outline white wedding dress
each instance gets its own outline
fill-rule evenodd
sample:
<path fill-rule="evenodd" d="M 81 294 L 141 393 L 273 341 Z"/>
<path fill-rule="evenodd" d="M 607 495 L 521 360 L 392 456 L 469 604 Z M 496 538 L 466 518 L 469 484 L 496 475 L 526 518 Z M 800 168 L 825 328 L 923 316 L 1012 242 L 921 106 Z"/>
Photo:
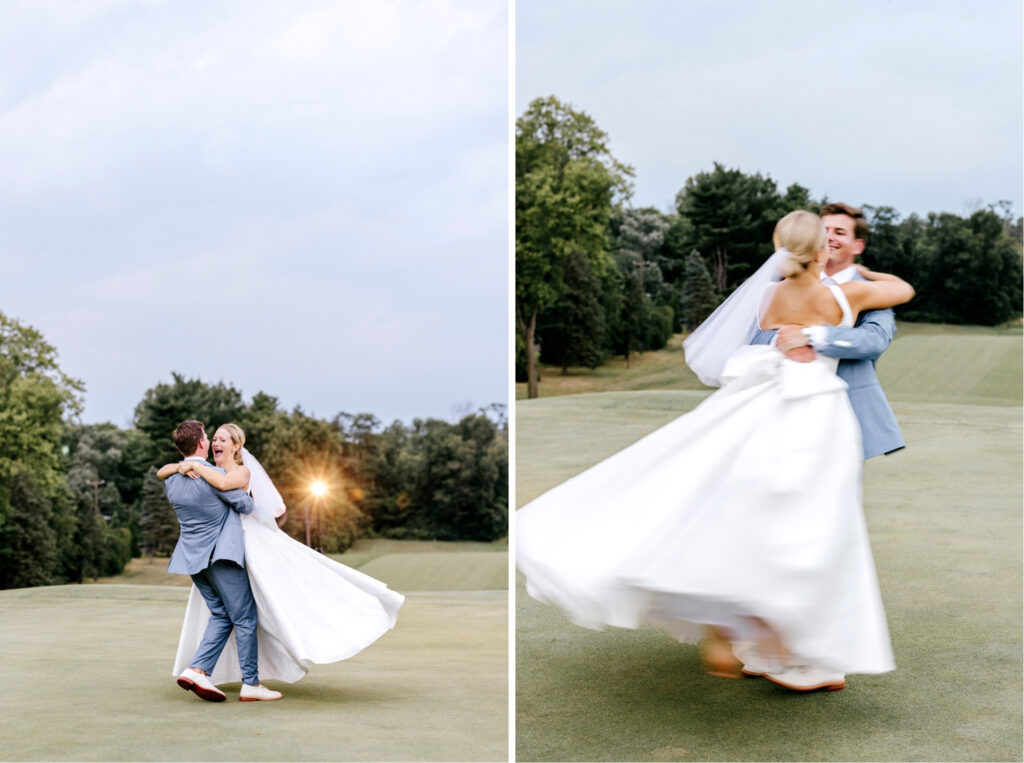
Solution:
<path fill-rule="evenodd" d="M 260 680 L 295 682 L 305 676 L 311 663 L 323 664 L 347 659 L 368 646 L 393 627 L 405 597 L 373 578 L 337 562 L 291 538 L 276 525 L 274 506 L 254 488 L 255 512 L 240 517 L 244 533 L 245 563 L 258 614 L 258 669 Z M 189 666 L 206 629 L 211 612 L 199 591 L 193 584 L 185 614 L 173 672 L 175 676 Z M 235 640 L 230 636 L 210 677 L 215 685 L 242 681 Z M 251 470 L 258 468 L 274 496 L 278 495 L 257 461 Z"/>
<path fill-rule="evenodd" d="M 707 624 L 724 627 L 744 641 L 756 638 L 755 617 L 772 625 L 791 654 L 790 664 L 812 665 L 845 673 L 881 673 L 895 667 L 861 504 L 862 455 L 859 429 L 842 380 L 835 375 L 837 361 L 820 355 L 811 363 L 792 362 L 772 346 L 744 346 L 726 364 L 721 388 L 693 410 L 532 501 L 516 513 L 516 560 L 533 598 L 558 606 L 574 622 L 585 627 L 637 627 L 642 621 L 664 627 L 682 641 L 697 641 Z M 844 312 L 842 326 L 852 325 L 852 312 L 840 288 L 831 287 Z"/>

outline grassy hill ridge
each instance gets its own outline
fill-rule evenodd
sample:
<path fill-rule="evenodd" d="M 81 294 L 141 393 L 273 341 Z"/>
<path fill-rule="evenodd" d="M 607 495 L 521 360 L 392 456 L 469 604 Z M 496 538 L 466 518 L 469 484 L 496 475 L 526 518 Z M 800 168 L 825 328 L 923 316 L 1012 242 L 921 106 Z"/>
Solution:
<path fill-rule="evenodd" d="M 852 676 L 845 692 L 797 697 L 764 680 L 722 681 L 700 672 L 695 646 L 681 645 L 658 629 L 591 631 L 571 625 L 561 613 L 528 597 L 520 575 L 516 595 L 517 758 L 521 760 L 1021 760 L 1021 567 L 1022 351 L 1020 330 L 906 324 L 877 367 L 908 444 L 907 450 L 865 463 L 864 506 L 898 668 L 880 676 Z M 699 385 L 684 364 L 678 336 L 668 349 L 636 359 L 629 370 L 620 362 L 564 378 L 548 368 L 541 385 L 542 399 L 518 402 L 516 409 L 516 502 L 519 506 L 699 404 L 712 391 Z"/>

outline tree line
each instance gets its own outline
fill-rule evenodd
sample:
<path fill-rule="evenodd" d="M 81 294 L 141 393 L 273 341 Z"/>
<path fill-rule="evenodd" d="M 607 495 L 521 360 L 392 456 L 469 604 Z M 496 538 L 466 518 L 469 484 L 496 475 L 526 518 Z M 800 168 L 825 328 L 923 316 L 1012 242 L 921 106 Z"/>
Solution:
<path fill-rule="evenodd" d="M 797 208 L 818 212 L 828 199 L 812 199 L 807 188 L 795 183 L 781 192 L 771 177 L 714 164 L 711 169 L 688 178 L 676 196 L 674 211 L 628 207 L 634 171 L 611 155 L 607 136 L 589 116 L 552 97 L 535 99 L 516 122 L 516 377 L 528 383 L 529 397 L 537 396 L 538 361 L 561 367 L 563 374 L 571 364 L 595 368 L 612 355 L 623 355 L 628 363 L 631 353 L 662 348 L 673 334 L 694 328 L 772 253 L 771 235 L 777 220 Z M 1010 204 L 1002 201 L 964 216 L 944 212 L 903 218 L 892 206 L 862 205 L 872 228 L 862 262 L 873 269 L 898 274 L 916 286 L 917 298 L 896 310 L 900 320 L 996 325 L 1021 316 L 1022 218 L 1013 219 Z"/>
<path fill-rule="evenodd" d="M 178 539 L 178 522 L 155 471 L 163 464 L 182 460 L 170 438 L 176 425 L 186 419 L 202 420 L 211 436 L 218 425 L 234 421 L 246 432 L 246 447 L 260 460 L 280 491 L 287 507 L 281 529 L 327 553 L 344 551 L 360 536 L 491 541 L 508 535 L 508 428 L 505 406 L 496 404 L 461 417 L 456 423 L 430 418 L 384 426 L 374 415 L 340 413 L 328 420 L 309 415 L 300 408 L 284 411 L 274 397 L 260 391 L 247 402 L 235 386 L 172 375 L 171 381 L 150 387 L 135 408 L 132 428 L 123 429 L 111 423 L 80 424 L 84 385 L 59 370 L 56 351 L 38 331 L 0 312 L 0 588 L 46 585 L 119 574 L 132 556 L 169 554 Z M 328 489 L 321 498 L 310 492 L 313 481 L 324 481 Z"/>

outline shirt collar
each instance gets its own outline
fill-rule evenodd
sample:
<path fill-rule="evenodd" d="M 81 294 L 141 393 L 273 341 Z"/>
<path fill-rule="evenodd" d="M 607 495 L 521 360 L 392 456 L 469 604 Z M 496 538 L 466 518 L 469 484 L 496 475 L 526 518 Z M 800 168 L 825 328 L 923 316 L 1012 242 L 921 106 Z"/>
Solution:
<path fill-rule="evenodd" d="M 838 285 L 854 280 L 857 274 L 856 266 L 852 265 L 829 276 L 825 274 L 824 270 L 821 271 L 821 277 L 823 281 L 827 278 L 831 278 L 834 283 Z"/>

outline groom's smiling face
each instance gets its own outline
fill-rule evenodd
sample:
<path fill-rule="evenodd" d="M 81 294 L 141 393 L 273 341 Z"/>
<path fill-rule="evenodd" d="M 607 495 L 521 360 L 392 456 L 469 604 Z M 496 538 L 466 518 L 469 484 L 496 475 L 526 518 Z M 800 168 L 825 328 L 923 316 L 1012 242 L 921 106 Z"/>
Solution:
<path fill-rule="evenodd" d="M 856 257 L 863 252 L 865 242 L 855 236 L 855 222 L 853 218 L 845 214 L 822 215 L 822 221 L 826 228 L 828 236 L 829 259 L 827 265 L 827 273 L 832 274 L 853 265 Z"/>

